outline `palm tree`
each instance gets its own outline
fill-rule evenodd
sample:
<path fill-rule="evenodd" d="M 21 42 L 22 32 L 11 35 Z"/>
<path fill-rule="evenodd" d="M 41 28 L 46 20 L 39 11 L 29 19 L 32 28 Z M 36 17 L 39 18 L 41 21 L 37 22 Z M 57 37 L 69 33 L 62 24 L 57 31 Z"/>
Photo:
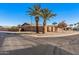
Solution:
<path fill-rule="evenodd" d="M 34 16 L 35 17 L 36 25 L 36 33 L 39 33 L 39 15 L 40 9 L 41 11 L 40 5 L 34 5 L 33 7 L 29 8 L 28 13 L 30 16 Z"/>
<path fill-rule="evenodd" d="M 42 8 L 40 15 L 43 19 L 44 20 L 43 23 L 43 33 L 46 33 L 47 31 L 46 21 L 50 19 L 49 18 L 56 16 L 57 15 L 53 13 L 47 8 L 43 9 Z"/>

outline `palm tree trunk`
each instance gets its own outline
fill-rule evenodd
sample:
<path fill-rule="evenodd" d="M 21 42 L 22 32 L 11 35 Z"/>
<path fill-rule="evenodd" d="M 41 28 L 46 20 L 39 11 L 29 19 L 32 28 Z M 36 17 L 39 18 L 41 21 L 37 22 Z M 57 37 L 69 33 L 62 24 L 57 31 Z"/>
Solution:
<path fill-rule="evenodd" d="M 47 31 L 46 20 L 44 20 L 43 25 L 43 33 L 46 33 Z"/>
<path fill-rule="evenodd" d="M 37 16 L 35 17 L 36 23 L 36 33 L 39 33 L 39 22 L 38 24 L 39 20 L 39 17 Z"/>

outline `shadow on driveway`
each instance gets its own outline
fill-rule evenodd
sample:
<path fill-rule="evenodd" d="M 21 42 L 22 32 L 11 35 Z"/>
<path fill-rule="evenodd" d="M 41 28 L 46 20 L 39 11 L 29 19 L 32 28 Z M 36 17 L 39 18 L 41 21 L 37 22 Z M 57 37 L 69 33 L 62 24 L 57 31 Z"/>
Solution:
<path fill-rule="evenodd" d="M 6 55 L 72 55 L 72 53 L 70 53 L 62 49 L 55 46 L 47 45 L 37 45 L 39 46 L 29 48 L 21 49 L 20 49 L 9 51 L 8 52 Z"/>

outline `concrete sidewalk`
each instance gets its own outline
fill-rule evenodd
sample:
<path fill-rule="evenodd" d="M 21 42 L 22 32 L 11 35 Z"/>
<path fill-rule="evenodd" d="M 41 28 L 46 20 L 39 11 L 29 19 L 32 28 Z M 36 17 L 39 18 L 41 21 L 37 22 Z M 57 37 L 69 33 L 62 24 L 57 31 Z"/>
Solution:
<path fill-rule="evenodd" d="M 29 32 L 17 32 L 5 31 L 0 31 L 0 33 L 4 33 L 17 34 L 21 34 L 25 36 L 26 36 L 39 37 L 61 37 L 66 36 L 75 35 L 79 34 L 79 31 L 70 31 L 58 32 L 48 32 L 44 34 L 41 32 L 38 34 L 36 32 L 32 32 L 28 31 Z"/>
<path fill-rule="evenodd" d="M 73 31 L 69 32 L 49 32 L 45 34 L 31 34 L 29 35 L 25 34 L 21 34 L 25 36 L 28 35 L 26 36 L 38 37 L 59 37 L 68 36 L 75 35 L 79 34 L 79 32 L 75 31 L 74 32 Z"/>

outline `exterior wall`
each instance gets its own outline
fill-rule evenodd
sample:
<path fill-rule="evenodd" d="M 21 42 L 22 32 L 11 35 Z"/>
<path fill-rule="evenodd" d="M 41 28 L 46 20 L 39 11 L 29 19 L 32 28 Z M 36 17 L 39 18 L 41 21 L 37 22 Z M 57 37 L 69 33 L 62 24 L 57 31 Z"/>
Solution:
<path fill-rule="evenodd" d="M 64 31 L 60 28 L 59 27 L 57 31 L 59 32 L 61 32 Z"/>
<path fill-rule="evenodd" d="M 51 26 L 47 26 L 47 32 L 51 32 Z"/>
<path fill-rule="evenodd" d="M 53 26 L 53 32 L 55 32 L 56 27 Z"/>
<path fill-rule="evenodd" d="M 35 33 L 36 29 L 36 26 L 22 26 L 22 31 L 34 31 Z M 42 32 L 43 28 L 44 27 L 40 26 L 39 27 L 40 32 Z"/>
<path fill-rule="evenodd" d="M 36 30 L 36 26 L 26 25 L 22 26 L 21 27 L 21 31 L 31 31 L 35 32 Z M 64 31 L 62 29 L 55 26 L 47 26 L 47 32 L 58 32 L 56 31 L 61 32 Z M 1 31 L 19 31 L 19 29 L 17 28 L 12 29 L 4 28 L 0 28 Z M 39 26 L 39 31 L 42 32 L 43 30 L 43 26 Z"/>
<path fill-rule="evenodd" d="M 47 32 L 61 32 L 62 30 L 63 29 L 53 26 L 47 26 Z M 36 26 L 23 26 L 22 29 L 22 31 L 34 31 L 35 33 L 36 29 Z M 39 26 L 39 29 L 41 33 L 43 30 L 43 26 Z"/>
<path fill-rule="evenodd" d="M 50 32 L 54 32 L 58 31 L 58 27 L 52 26 L 47 26 L 47 31 Z"/>
<path fill-rule="evenodd" d="M 22 26 L 22 31 L 35 31 L 35 26 Z"/>

